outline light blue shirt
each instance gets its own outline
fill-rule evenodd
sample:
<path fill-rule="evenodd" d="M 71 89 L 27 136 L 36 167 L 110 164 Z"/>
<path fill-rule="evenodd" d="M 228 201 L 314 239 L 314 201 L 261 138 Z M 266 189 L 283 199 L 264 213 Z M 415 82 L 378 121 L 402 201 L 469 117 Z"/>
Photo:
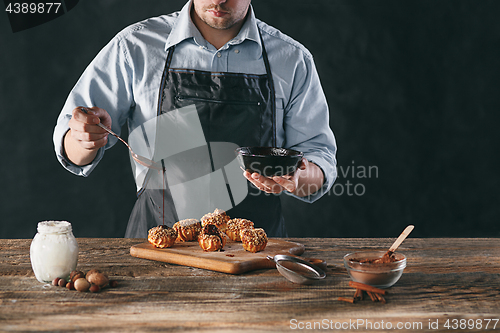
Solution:
<path fill-rule="evenodd" d="M 108 143 L 91 164 L 77 167 L 64 157 L 62 146 L 63 137 L 69 129 L 68 125 L 73 109 L 79 106 L 97 106 L 107 111 L 112 119 L 112 130 L 119 134 L 122 126 L 128 121 L 129 132 L 156 116 L 160 83 L 169 46 L 177 45 L 170 68 L 186 68 L 214 72 L 231 72 L 253 74 L 265 74 L 266 70 L 262 56 L 262 48 L 259 32 L 259 28 L 268 54 L 276 92 L 277 128 L 277 145 L 302 151 L 308 160 L 318 165 L 324 171 L 325 183 L 322 190 L 308 198 L 299 198 L 312 203 L 330 189 L 336 177 L 336 142 L 329 125 L 329 111 L 312 56 L 304 46 L 256 18 L 251 6 L 248 18 L 237 36 L 218 50 L 204 39 L 190 18 L 191 2 L 188 2 L 180 12 L 153 18 L 131 25 L 116 35 L 100 52 L 86 69 L 72 90 L 58 118 L 53 137 L 57 158 L 66 169 L 77 175 L 88 176 L 103 157 L 105 151 L 118 141 L 110 135 Z"/>

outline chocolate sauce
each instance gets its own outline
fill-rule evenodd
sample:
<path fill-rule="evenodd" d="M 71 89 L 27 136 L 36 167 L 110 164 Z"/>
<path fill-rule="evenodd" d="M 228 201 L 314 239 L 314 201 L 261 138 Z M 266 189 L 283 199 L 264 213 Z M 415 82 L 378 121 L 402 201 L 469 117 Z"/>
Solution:
<path fill-rule="evenodd" d="M 210 224 L 208 224 L 203 227 L 203 233 L 209 235 L 213 235 L 220 236 L 219 230 L 216 225 Z"/>
<path fill-rule="evenodd" d="M 164 171 L 162 172 L 163 176 L 163 190 L 162 197 L 163 195 L 162 203 L 163 201 L 162 207 L 163 205 L 162 212 L 162 225 L 165 225 L 165 173 Z"/>

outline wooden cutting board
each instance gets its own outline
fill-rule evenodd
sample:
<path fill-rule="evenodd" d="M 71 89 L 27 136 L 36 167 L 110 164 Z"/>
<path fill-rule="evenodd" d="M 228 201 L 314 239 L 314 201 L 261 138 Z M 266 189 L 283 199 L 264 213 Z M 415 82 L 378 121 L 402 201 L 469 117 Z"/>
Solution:
<path fill-rule="evenodd" d="M 156 248 L 148 242 L 135 245 L 130 248 L 130 254 L 135 257 L 181 265 L 199 268 L 232 274 L 239 274 L 257 269 L 270 268 L 275 268 L 275 263 L 267 259 L 268 255 L 273 256 L 278 254 L 301 255 L 305 249 L 303 244 L 285 241 L 280 239 L 269 239 L 265 250 L 261 252 L 253 253 L 244 250 L 241 243 L 229 240 L 222 251 L 210 252 L 206 252 L 201 249 L 197 242 L 176 242 L 173 247 L 164 249 Z"/>

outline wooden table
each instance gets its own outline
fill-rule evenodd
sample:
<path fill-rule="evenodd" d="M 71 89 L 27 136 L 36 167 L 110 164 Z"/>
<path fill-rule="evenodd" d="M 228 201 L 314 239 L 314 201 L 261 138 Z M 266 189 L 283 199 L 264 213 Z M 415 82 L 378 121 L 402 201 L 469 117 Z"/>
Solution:
<path fill-rule="evenodd" d="M 328 266 L 326 279 L 309 286 L 293 284 L 284 279 L 275 269 L 258 270 L 238 276 L 135 258 L 129 255 L 129 248 L 145 239 L 78 239 L 80 249 L 78 269 L 86 271 L 94 267 L 103 270 L 119 282 L 119 287 L 95 293 L 82 293 L 38 282 L 31 269 L 29 255 L 30 240 L 0 240 L 0 331 L 30 331 L 37 330 L 75 332 L 80 331 L 128 332 L 165 331 L 241 332 L 294 331 L 315 327 L 319 330 L 419 332 L 482 331 L 486 328 L 500 330 L 500 241 L 496 239 L 407 239 L 398 250 L 408 256 L 408 265 L 400 281 L 388 291 L 386 304 L 365 300 L 352 304 L 340 301 L 337 297 L 352 297 L 354 290 L 348 286 L 349 279 L 342 263 L 343 255 L 357 250 L 384 249 L 389 247 L 394 239 L 289 239 L 304 244 L 306 249 L 303 256 L 327 259 Z"/>

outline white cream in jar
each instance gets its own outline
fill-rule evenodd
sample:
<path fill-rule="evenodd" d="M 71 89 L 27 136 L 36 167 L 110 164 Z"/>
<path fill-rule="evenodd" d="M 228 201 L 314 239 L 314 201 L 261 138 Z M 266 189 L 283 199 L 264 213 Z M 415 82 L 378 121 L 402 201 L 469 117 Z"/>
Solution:
<path fill-rule="evenodd" d="M 76 269 L 78 257 L 78 244 L 72 232 L 72 228 L 70 223 L 65 221 L 46 221 L 38 223 L 37 232 L 31 243 L 30 252 L 30 257 L 33 271 L 38 281 L 50 283 L 56 277 L 67 279 L 71 271 Z"/>

